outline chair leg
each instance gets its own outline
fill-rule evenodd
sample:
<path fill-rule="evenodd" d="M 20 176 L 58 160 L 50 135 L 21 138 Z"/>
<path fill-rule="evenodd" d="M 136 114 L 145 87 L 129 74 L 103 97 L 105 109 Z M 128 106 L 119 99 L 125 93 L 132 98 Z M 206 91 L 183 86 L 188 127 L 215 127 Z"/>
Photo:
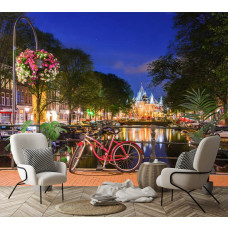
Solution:
<path fill-rule="evenodd" d="M 171 201 L 173 201 L 173 192 L 174 190 L 172 188 L 171 193 Z"/>
<path fill-rule="evenodd" d="M 205 214 L 206 212 L 205 211 L 200 205 L 188 191 L 185 191 L 192 199 Z"/>
<path fill-rule="evenodd" d="M 17 183 L 10 194 L 8 198 L 9 200 L 10 198 L 18 185 L 24 184 L 23 181 L 21 181 Z"/>
<path fill-rule="evenodd" d="M 204 186 L 203 186 L 206 190 L 214 199 L 219 205 L 220 203 L 212 193 L 213 192 L 211 192 Z"/>
<path fill-rule="evenodd" d="M 45 193 L 49 190 L 49 189 L 51 185 L 50 185 L 46 188 Z"/>
<path fill-rule="evenodd" d="M 62 201 L 64 201 L 64 197 L 63 186 L 63 182 L 62 184 Z"/>
<path fill-rule="evenodd" d="M 42 186 L 40 186 L 40 204 L 42 204 Z"/>
<path fill-rule="evenodd" d="M 161 189 L 161 207 L 163 203 L 163 186 Z"/>

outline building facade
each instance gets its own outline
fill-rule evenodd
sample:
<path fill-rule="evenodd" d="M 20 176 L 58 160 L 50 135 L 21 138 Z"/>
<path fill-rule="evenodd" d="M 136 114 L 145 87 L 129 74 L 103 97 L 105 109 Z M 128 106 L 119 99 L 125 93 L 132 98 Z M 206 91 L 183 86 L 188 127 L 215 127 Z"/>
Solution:
<path fill-rule="evenodd" d="M 1 84 L 0 93 L 0 123 L 3 124 L 7 124 L 12 123 L 12 86 L 13 88 L 12 80 L 7 77 L 3 75 L 0 78 L 0 86 Z M 23 86 L 24 85 L 17 84 L 17 92 L 16 96 L 17 98 L 16 103 L 17 101 L 16 118 L 16 122 L 18 123 L 22 123 L 27 120 L 32 119 L 32 96 L 27 87 Z"/>
<path fill-rule="evenodd" d="M 16 124 L 21 124 L 28 120 L 34 120 L 33 108 L 34 102 L 34 98 L 27 87 L 18 83 L 16 91 L 17 91 L 16 96 Z M 12 80 L 1 77 L 0 102 L 0 124 L 12 124 Z M 62 123 L 67 123 L 68 117 L 69 112 L 65 103 L 53 102 L 46 107 L 45 112 L 45 116 L 43 121 L 58 121 Z"/>
<path fill-rule="evenodd" d="M 34 116 L 33 112 L 34 110 L 33 106 L 35 106 L 35 97 L 32 95 L 27 87 L 17 82 L 16 95 L 16 124 L 21 124 L 28 120 L 34 120 Z M 12 97 L 13 85 L 11 77 L 8 77 L 4 74 L 0 76 L 0 124 L 12 124 Z M 68 112 L 66 103 L 60 104 L 57 102 L 53 102 L 48 105 L 45 109 L 45 115 L 42 121 L 58 121 L 63 123 L 67 123 L 69 111 Z M 58 96 L 58 92 L 51 92 L 45 95 L 48 101 L 54 99 Z M 11 67 L 4 65 L 0 65 L 8 70 L 7 74 L 11 74 L 12 72 Z"/>
<path fill-rule="evenodd" d="M 149 97 L 144 89 L 142 83 L 139 91 L 134 99 L 134 105 L 133 105 L 131 117 L 137 119 L 156 119 L 160 118 L 164 116 L 164 110 L 163 99 L 161 96 L 158 102 L 152 93 L 151 93 Z"/>

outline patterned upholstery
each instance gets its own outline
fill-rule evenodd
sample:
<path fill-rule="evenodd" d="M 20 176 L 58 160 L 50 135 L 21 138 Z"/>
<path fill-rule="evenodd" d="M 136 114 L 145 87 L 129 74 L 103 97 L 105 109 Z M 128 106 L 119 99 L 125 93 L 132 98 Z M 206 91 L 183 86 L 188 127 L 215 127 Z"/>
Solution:
<path fill-rule="evenodd" d="M 210 136 L 203 139 L 200 143 L 195 153 L 193 164 L 194 169 L 190 170 L 191 169 L 169 168 L 164 168 L 161 173 L 161 174 L 156 180 L 157 186 L 170 189 L 175 189 L 178 188 L 171 184 L 170 179 L 172 174 L 174 184 L 186 190 L 190 190 L 200 188 L 206 184 L 209 176 L 209 173 L 213 166 L 219 147 L 220 141 L 220 137 L 216 136 Z M 196 173 L 193 175 L 188 172 Z M 199 172 L 207 172 L 205 173 L 197 173 Z M 188 153 L 190 152 L 185 152 Z"/>
<path fill-rule="evenodd" d="M 27 149 L 23 148 L 23 152 L 26 166 L 27 165 L 30 165 L 35 169 L 36 173 L 47 172 L 56 172 L 56 167 L 53 158 L 52 149 L 50 148 L 31 149 Z"/>
<path fill-rule="evenodd" d="M 67 169 L 66 164 L 62 162 L 58 162 L 54 161 L 56 172 L 41 172 L 37 174 L 33 166 L 25 164 L 25 156 L 24 158 L 23 148 L 31 150 L 40 150 L 40 148 L 44 149 L 48 148 L 48 143 L 46 138 L 43 134 L 39 133 L 22 133 L 18 134 L 13 134 L 10 138 L 11 149 L 14 160 L 19 168 L 18 170 L 21 180 L 25 180 L 24 182 L 25 184 L 32 185 L 41 185 L 45 186 L 65 183 L 67 180 Z M 52 152 L 49 158 L 53 159 Z M 26 176 L 27 178 L 25 181 Z"/>
<path fill-rule="evenodd" d="M 195 157 L 196 151 L 196 149 L 192 150 L 188 152 L 185 152 L 181 153 L 177 160 L 175 167 L 175 168 L 179 169 L 183 169 L 194 170 L 193 166 L 193 162 Z"/>

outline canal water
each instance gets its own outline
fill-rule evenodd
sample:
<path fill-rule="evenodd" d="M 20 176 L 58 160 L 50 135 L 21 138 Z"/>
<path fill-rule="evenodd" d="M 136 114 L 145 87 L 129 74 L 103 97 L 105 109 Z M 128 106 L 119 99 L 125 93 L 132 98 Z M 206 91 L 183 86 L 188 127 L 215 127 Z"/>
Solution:
<path fill-rule="evenodd" d="M 155 130 L 155 138 L 156 142 L 155 147 L 155 151 L 156 157 L 178 157 L 182 152 L 191 150 L 191 149 L 186 138 L 186 135 L 182 134 L 181 131 L 172 129 L 159 129 L 159 128 Z M 117 140 L 126 141 L 140 141 L 138 144 L 142 148 L 145 157 L 144 161 L 148 161 L 151 153 L 152 147 L 151 143 L 144 143 L 151 140 L 151 128 L 144 128 L 142 125 L 142 128 L 122 128 L 116 138 Z M 80 168 L 95 168 L 97 165 L 97 160 L 93 154 L 91 148 L 87 147 L 83 157 L 80 162 L 79 165 Z M 177 159 L 159 159 L 159 160 L 168 163 L 169 167 L 174 167 Z M 111 139 L 111 136 L 106 136 L 105 139 Z M 107 168 L 112 168 L 114 167 L 108 164 Z M 163 142 L 167 142 L 172 143 L 170 144 L 163 144 Z M 187 144 L 171 144 L 174 143 L 185 143 Z M 142 145 L 141 141 L 144 141 Z"/>

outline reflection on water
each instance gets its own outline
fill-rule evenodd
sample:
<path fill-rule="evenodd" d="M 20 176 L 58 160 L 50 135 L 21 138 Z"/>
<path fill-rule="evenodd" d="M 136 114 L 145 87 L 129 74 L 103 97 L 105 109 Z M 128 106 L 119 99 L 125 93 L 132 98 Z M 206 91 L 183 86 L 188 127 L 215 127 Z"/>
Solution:
<path fill-rule="evenodd" d="M 122 130 L 119 134 L 117 138 L 121 140 L 138 141 L 150 141 L 151 137 L 151 129 L 149 128 L 122 128 Z M 174 142 L 172 141 L 179 142 L 187 142 L 186 137 L 180 133 L 181 132 L 173 129 L 156 129 L 155 132 L 156 133 L 155 138 L 157 142 Z"/>
<path fill-rule="evenodd" d="M 181 134 L 181 132 L 173 129 L 156 129 L 155 132 L 155 141 L 156 139 L 155 152 L 157 157 L 178 157 L 181 152 L 190 150 L 189 146 L 187 145 L 162 144 L 162 142 L 179 142 L 184 143 L 188 142 L 185 135 Z M 119 133 L 118 139 L 122 140 L 137 141 L 150 141 L 151 139 L 151 129 L 149 128 L 123 128 L 122 132 Z M 145 157 L 145 161 L 148 161 L 151 153 L 151 143 L 143 143 L 143 149 L 142 147 Z M 158 159 L 167 163 L 171 166 L 174 166 L 176 160 L 166 159 Z M 142 142 L 137 144 L 141 147 L 142 146 Z"/>
<path fill-rule="evenodd" d="M 163 144 L 160 142 L 180 142 L 184 143 L 188 142 L 185 135 L 181 134 L 181 132 L 173 129 L 156 129 L 155 132 L 156 145 L 155 146 L 155 152 L 157 157 L 178 157 L 181 152 L 190 150 L 189 144 L 180 145 L 182 144 Z M 121 131 L 116 138 L 118 140 L 125 141 L 137 141 L 137 143 L 143 150 L 145 158 L 144 161 L 148 161 L 151 153 L 151 143 L 145 143 L 151 140 L 151 128 L 122 128 Z M 97 160 L 94 156 L 94 158 L 84 157 L 83 161 L 80 163 L 80 167 L 96 167 Z M 169 164 L 169 166 L 174 167 L 176 162 L 176 159 L 158 159 L 165 162 Z M 86 155 L 91 155 L 91 152 L 88 147 Z M 104 139 L 111 139 L 111 136 L 108 136 Z M 112 167 L 111 165 L 107 168 Z"/>

